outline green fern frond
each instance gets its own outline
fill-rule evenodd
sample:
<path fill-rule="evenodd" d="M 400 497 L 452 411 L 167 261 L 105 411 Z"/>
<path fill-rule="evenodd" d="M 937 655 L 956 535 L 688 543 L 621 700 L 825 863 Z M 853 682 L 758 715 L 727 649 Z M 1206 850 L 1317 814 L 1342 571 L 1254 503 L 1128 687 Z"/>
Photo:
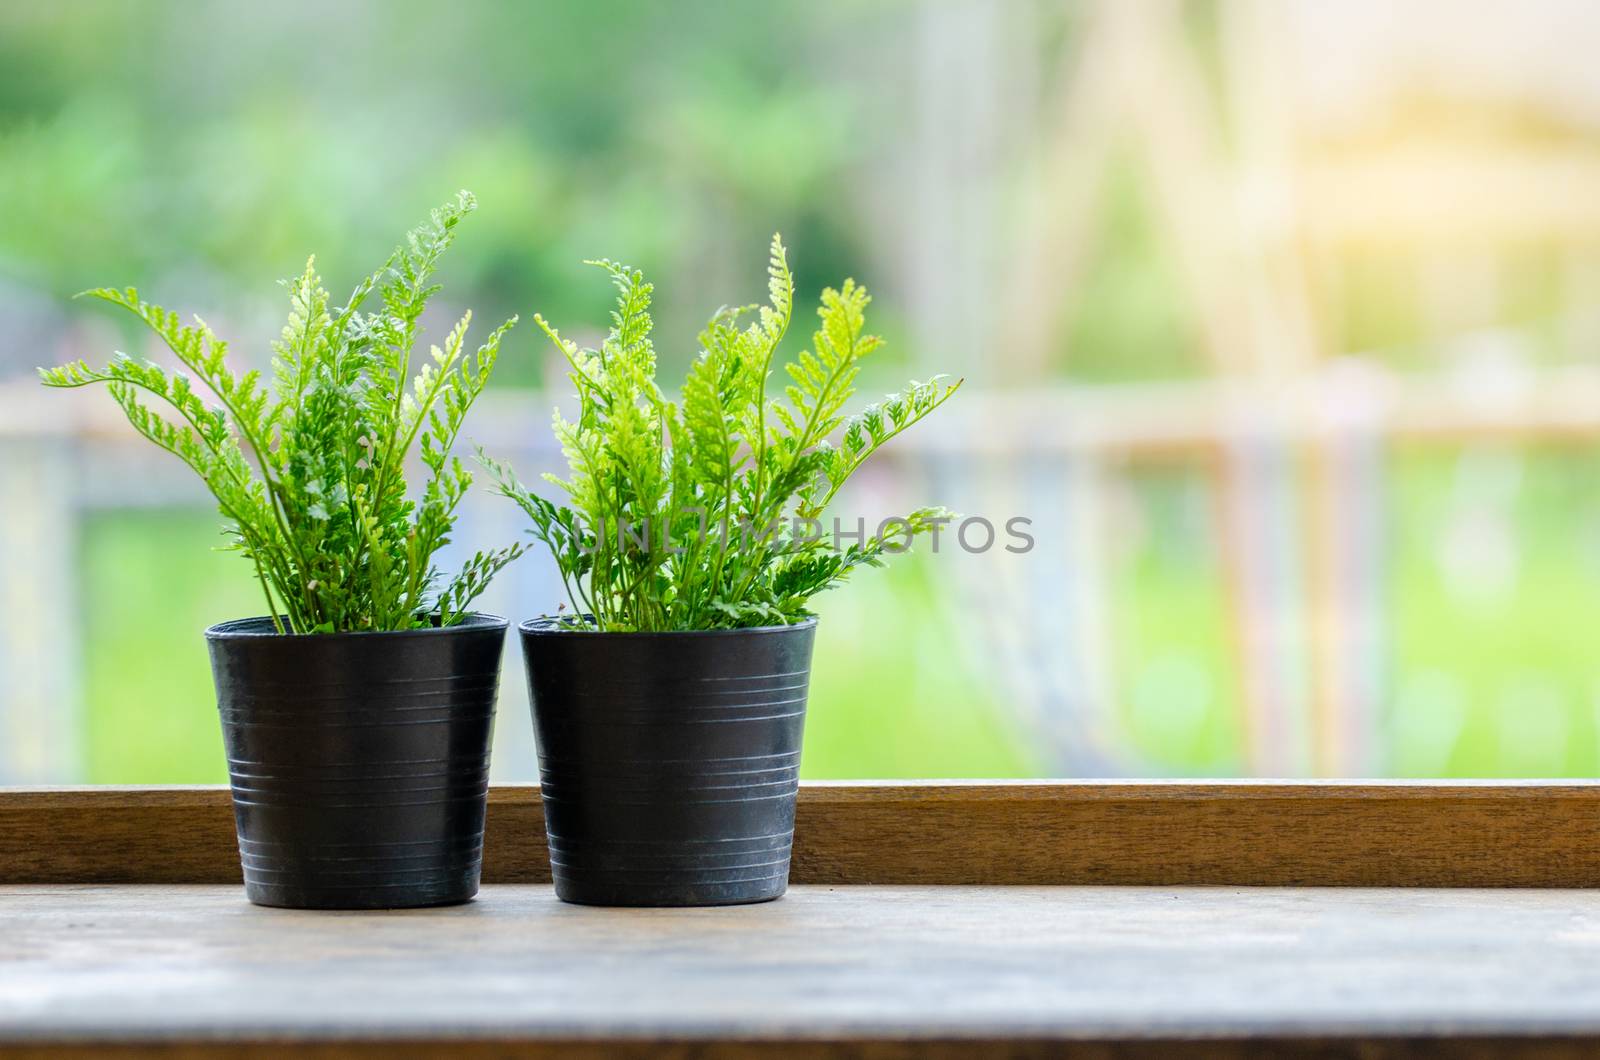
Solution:
<path fill-rule="evenodd" d="M 944 404 L 960 383 L 920 382 L 847 420 L 844 410 L 854 391 L 861 361 L 881 344 L 864 330 L 868 292 L 852 281 L 824 292 L 812 345 L 784 366 L 789 382 L 782 399 L 768 399 L 767 381 L 792 319 L 794 285 L 784 245 L 776 235 L 769 247 L 767 305 L 720 309 L 708 321 L 676 404 L 658 390 L 649 306 L 653 290 L 639 271 L 605 260 L 592 263 L 606 270 L 619 293 L 608 336 L 599 351 L 582 350 L 536 315 L 535 320 L 568 361 L 579 404 L 574 421 L 555 413 L 553 427 L 568 464 L 567 478 L 544 477 L 566 496 L 563 505 L 523 487 L 508 466 L 479 453 L 502 495 L 517 503 L 530 520 L 531 534 L 552 552 L 580 626 L 610 631 L 731 628 L 802 621 L 812 596 L 845 580 L 857 567 L 881 565 L 906 540 L 931 531 L 940 510 L 923 509 L 880 535 L 840 551 L 795 534 L 788 518 L 816 519 L 839 488 L 875 450 Z M 649 534 L 629 540 L 629 529 L 648 523 Z"/>
<path fill-rule="evenodd" d="M 446 544 L 472 475 L 451 453 L 472 403 L 483 393 L 512 318 L 469 355 L 465 343 L 468 315 L 410 380 L 413 350 L 427 300 L 438 288 L 430 278 L 461 219 L 476 205 L 464 191 L 408 235 L 384 267 L 359 283 L 344 307 L 334 310 L 311 258 L 298 278 L 288 281 L 289 318 L 274 346 L 273 382 L 269 388 L 256 371 L 234 372 L 227 360 L 227 345 L 199 318 L 189 325 L 169 310 L 142 300 L 135 289 L 97 289 L 85 293 L 131 311 L 163 340 L 190 376 L 120 355 L 99 370 L 80 362 L 40 371 L 45 385 L 72 388 L 104 383 L 138 433 L 188 463 L 215 496 L 235 546 L 254 563 L 271 616 L 288 616 L 287 629 L 303 632 L 403 629 L 458 622 L 491 576 L 521 553 L 521 546 L 478 554 L 443 587 L 432 558 Z M 415 446 L 429 475 L 418 500 L 408 498 L 404 463 Z M 382 306 L 368 313 L 362 308 L 376 290 Z"/>

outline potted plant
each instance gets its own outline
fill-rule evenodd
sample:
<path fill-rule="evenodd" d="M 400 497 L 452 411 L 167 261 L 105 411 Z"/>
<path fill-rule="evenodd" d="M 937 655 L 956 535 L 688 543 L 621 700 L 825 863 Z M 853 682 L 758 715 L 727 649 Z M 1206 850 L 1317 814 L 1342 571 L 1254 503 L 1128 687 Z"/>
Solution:
<path fill-rule="evenodd" d="M 767 381 L 792 317 L 793 282 L 780 239 L 770 251 L 769 305 L 718 311 L 699 338 L 699 351 L 676 404 L 658 388 L 649 310 L 652 288 L 638 271 L 599 261 L 620 292 L 610 333 L 599 350 L 581 349 L 535 318 L 567 359 L 578 402 L 576 419 L 555 415 L 554 430 L 571 468 L 567 479 L 546 476 L 567 495 L 560 505 L 522 486 L 510 467 L 483 456 L 501 492 L 521 506 L 556 560 L 573 612 L 524 622 L 520 628 L 539 743 L 544 810 L 557 895 L 570 902 L 613 905 L 717 905 L 771 900 L 786 889 L 815 619 L 808 600 L 863 565 L 875 565 L 945 519 L 943 509 L 925 508 L 877 528 L 829 534 L 820 521 L 838 490 L 874 451 L 945 402 L 960 384 L 932 379 L 845 418 L 861 360 L 881 344 L 863 331 L 868 292 L 852 281 L 824 291 L 812 347 L 784 366 L 791 381 L 781 400 L 767 397 Z"/>
<path fill-rule="evenodd" d="M 188 463 L 216 497 L 232 547 L 249 559 L 266 601 L 266 616 L 219 624 L 206 631 L 224 735 L 246 893 L 257 904 L 311 908 L 401 907 L 466 901 L 476 893 L 479 880 L 490 739 L 506 620 L 471 612 L 470 604 L 520 548 L 478 553 L 447 581 L 433 562 L 450 533 L 472 475 L 450 452 L 468 411 L 490 377 L 509 320 L 472 351 L 465 343 L 470 312 L 427 357 L 413 355 L 434 268 L 475 201 L 464 191 L 422 226 L 339 308 L 333 308 L 311 261 L 288 287 L 290 309 L 267 385 L 257 371 L 236 372 L 227 362 L 227 346 L 201 319 L 189 324 L 130 289 L 86 292 L 132 312 L 164 341 L 188 375 L 120 354 L 102 369 L 79 362 L 40 371 L 49 387 L 105 385 L 139 434 Z M 415 449 L 427 474 L 418 497 L 408 494 L 405 461 Z"/>

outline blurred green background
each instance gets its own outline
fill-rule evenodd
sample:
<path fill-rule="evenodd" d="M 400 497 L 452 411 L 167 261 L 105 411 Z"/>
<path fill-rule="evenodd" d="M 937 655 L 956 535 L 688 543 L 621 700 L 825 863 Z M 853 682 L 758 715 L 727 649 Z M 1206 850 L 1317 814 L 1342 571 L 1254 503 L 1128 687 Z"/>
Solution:
<path fill-rule="evenodd" d="M 257 361 L 278 327 L 279 280 L 313 252 L 336 291 L 379 262 L 401 232 L 462 186 L 481 201 L 444 269 L 447 302 L 487 320 L 536 311 L 578 335 L 604 325 L 611 290 L 581 259 L 608 256 L 642 267 L 656 280 L 664 376 L 679 376 L 709 310 L 760 297 L 765 241 L 782 230 L 805 298 L 851 274 L 874 289 L 873 327 L 891 339 L 863 393 L 943 370 L 969 379 L 946 424 L 929 423 L 845 504 L 871 514 L 930 499 L 973 514 L 1032 517 L 1038 546 L 1025 556 L 918 555 L 825 598 L 804 765 L 809 777 L 1204 775 L 1583 776 L 1600 769 L 1600 668 L 1588 639 L 1600 615 L 1600 527 L 1594 446 L 1600 430 L 1600 218 L 1578 190 L 1600 175 L 1600 108 L 1581 65 L 1600 38 L 1600 15 L 1556 0 L 1448 17 L 1444 8 L 1198 0 L 1147 3 L 815 0 L 798 4 L 84 2 L 0 8 L 0 444 L 5 566 L 0 572 L 0 781 L 191 782 L 224 780 L 200 628 L 260 609 L 248 573 L 220 541 L 199 486 L 129 443 L 102 395 L 40 394 L 29 380 L 33 365 L 149 347 L 119 321 L 67 297 L 86 286 L 133 284 L 162 303 L 198 312 Z M 564 383 L 529 326 L 509 344 L 481 434 L 532 472 Z M 520 617 L 555 606 L 543 558 L 529 557 L 489 605 Z M 529 778 L 533 765 L 514 667 L 501 717 L 500 775 Z M 515 519 L 482 500 L 462 536 L 515 534 Z"/>

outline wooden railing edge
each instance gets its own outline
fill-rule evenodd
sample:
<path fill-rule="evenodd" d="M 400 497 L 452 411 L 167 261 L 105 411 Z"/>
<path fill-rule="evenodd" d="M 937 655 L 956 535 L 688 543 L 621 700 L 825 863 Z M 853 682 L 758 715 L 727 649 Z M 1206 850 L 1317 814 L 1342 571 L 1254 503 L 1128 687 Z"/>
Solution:
<path fill-rule="evenodd" d="M 831 781 L 802 783 L 797 806 L 793 883 L 1483 886 L 1588 886 L 1600 884 L 1600 781 L 1196 781 L 1070 780 L 1066 781 Z M 230 802 L 226 787 L 0 788 L 0 883 L 233 883 L 239 876 Z M 485 882 L 544 882 L 549 879 L 541 806 L 536 786 L 497 785 L 491 789 L 485 841 Z"/>

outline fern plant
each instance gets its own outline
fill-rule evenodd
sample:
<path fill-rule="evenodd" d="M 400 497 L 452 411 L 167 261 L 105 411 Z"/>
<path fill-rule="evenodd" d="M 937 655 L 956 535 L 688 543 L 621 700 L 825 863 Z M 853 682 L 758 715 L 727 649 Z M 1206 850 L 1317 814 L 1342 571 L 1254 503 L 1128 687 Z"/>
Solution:
<path fill-rule="evenodd" d="M 466 341 L 470 311 L 423 357 L 416 354 L 423 308 L 439 287 L 430 281 L 436 265 L 476 201 L 465 190 L 411 233 L 380 270 L 360 282 L 342 307 L 333 306 L 311 259 L 298 279 L 288 280 L 289 316 L 275 349 L 271 385 L 256 371 L 236 372 L 227 362 L 227 345 L 198 317 L 186 325 L 176 313 L 144 301 L 134 288 L 84 292 L 132 312 L 162 339 L 186 371 L 177 373 L 120 353 L 102 369 L 81 361 L 39 371 L 46 386 L 69 388 L 104 384 L 138 432 L 194 469 L 215 497 L 233 547 L 250 559 L 278 633 L 400 630 L 457 624 L 496 572 L 521 553 L 522 545 L 476 553 L 452 579 L 443 579 L 433 557 L 446 543 L 473 475 L 451 451 L 473 402 L 485 388 L 512 317 L 472 350 Z M 428 475 L 418 497 L 408 491 L 405 462 L 414 449 Z"/>
<path fill-rule="evenodd" d="M 517 503 L 532 521 L 531 533 L 553 553 L 573 610 L 566 620 L 574 627 L 606 631 L 696 630 L 790 624 L 809 618 L 808 600 L 864 565 L 876 566 L 946 518 L 943 508 L 923 508 L 870 534 L 862 529 L 847 548 L 821 525 L 821 517 L 843 484 L 877 449 L 943 404 L 961 384 L 935 377 L 846 417 L 861 361 L 882 344 L 864 330 L 868 291 L 852 281 L 823 292 L 812 346 L 784 365 L 789 381 L 782 398 L 768 398 L 768 378 L 791 322 L 795 289 L 782 242 L 775 236 L 770 249 L 768 304 L 718 311 L 699 337 L 699 351 L 676 403 L 657 387 L 650 304 L 653 288 L 638 271 L 609 261 L 589 262 L 607 271 L 619 294 L 610 332 L 599 350 L 579 348 L 536 315 L 534 319 L 566 357 L 579 402 L 575 421 L 556 413 L 553 428 L 569 465 L 568 477 L 544 476 L 567 495 L 560 505 L 522 485 L 511 467 L 479 452 L 500 493 Z"/>

